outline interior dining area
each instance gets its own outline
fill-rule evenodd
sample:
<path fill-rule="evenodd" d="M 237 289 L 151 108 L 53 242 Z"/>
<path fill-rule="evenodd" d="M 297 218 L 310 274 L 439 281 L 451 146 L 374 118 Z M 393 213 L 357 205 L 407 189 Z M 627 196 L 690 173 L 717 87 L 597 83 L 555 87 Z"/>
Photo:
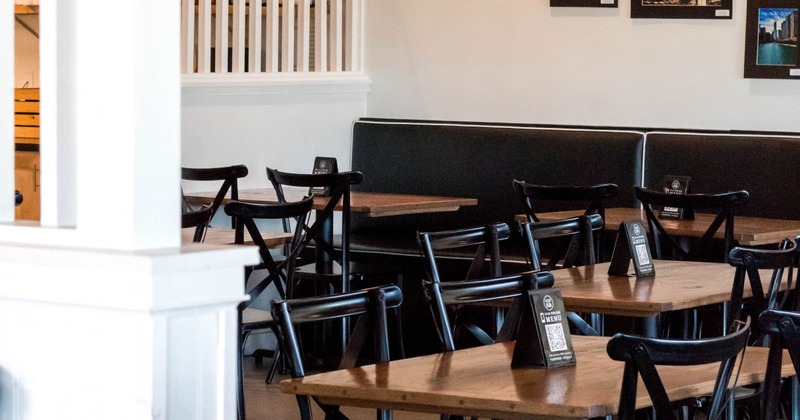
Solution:
<path fill-rule="evenodd" d="M 699 2 L 692 4 L 643 0 L 461 0 L 453 2 L 414 0 L 0 0 L 0 132 L 0 197 L 0 224 L 0 420 L 79 419 L 551 419 L 800 419 L 800 170 L 799 7 L 780 0 Z M 766 47 L 781 51 L 780 63 L 765 55 Z M 763 39 L 780 40 L 780 46 L 757 44 Z"/>

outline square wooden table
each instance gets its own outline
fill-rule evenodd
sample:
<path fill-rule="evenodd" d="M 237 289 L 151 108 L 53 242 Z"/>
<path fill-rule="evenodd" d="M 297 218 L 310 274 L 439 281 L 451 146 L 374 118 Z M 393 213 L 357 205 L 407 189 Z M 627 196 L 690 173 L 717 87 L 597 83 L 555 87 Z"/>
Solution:
<path fill-rule="evenodd" d="M 800 233 L 800 220 L 788 220 L 742 216 L 736 215 L 734 219 L 734 230 L 733 239 L 743 246 L 753 246 L 777 243 L 788 236 L 793 238 Z M 678 220 L 660 219 L 662 226 L 670 233 L 683 236 L 696 237 L 702 236 L 716 215 L 704 213 L 695 213 L 695 220 Z M 648 227 L 646 216 L 643 210 L 635 208 L 607 208 L 605 212 L 604 226 L 607 231 L 617 232 L 622 221 L 638 220 Z M 555 220 L 577 216 L 583 214 L 583 210 L 571 210 L 567 211 L 536 213 L 540 220 Z M 724 238 L 724 228 L 716 232 L 715 237 Z M 517 220 L 526 220 L 525 215 L 518 215 Z"/>
<path fill-rule="evenodd" d="M 550 369 L 536 368 L 510 369 L 514 343 L 509 342 L 330 372 L 282 381 L 280 385 L 283 392 L 312 396 L 327 404 L 479 416 L 487 418 L 518 419 L 599 417 L 617 414 L 624 363 L 610 360 L 606 352 L 607 337 L 572 336 L 577 365 Z M 718 364 L 685 367 L 663 366 L 659 370 L 669 397 L 673 400 L 705 395 L 712 391 Z M 741 385 L 762 382 L 766 367 L 768 348 L 747 348 L 737 384 Z M 641 383 L 638 388 L 637 407 L 642 408 L 652 405 Z M 785 351 L 782 370 L 782 376 L 794 376 L 794 369 Z"/>
<path fill-rule="evenodd" d="M 697 308 L 708 305 L 724 303 L 730 300 L 735 268 L 725 263 L 654 260 L 655 275 L 650 277 L 620 276 L 607 274 L 610 263 L 604 263 L 582 267 L 552 270 L 556 285 L 560 288 L 566 309 L 570 311 L 636 317 L 643 323 L 643 333 L 648 336 L 655 336 L 657 329 L 657 316 L 662 313 L 679 310 Z M 771 271 L 765 270 L 760 273 L 764 291 L 768 290 L 772 275 Z M 749 282 L 745 282 L 743 297 L 748 298 L 753 295 Z"/>
<path fill-rule="evenodd" d="M 390 216 L 457 211 L 462 206 L 473 206 L 478 204 L 477 199 L 469 198 L 400 194 L 394 194 L 352 191 L 350 195 L 350 202 L 351 212 L 364 214 L 369 217 L 386 217 Z M 260 188 L 258 189 L 240 189 L 238 193 L 240 201 L 262 204 L 271 204 L 279 202 L 275 190 L 271 188 Z M 337 275 L 339 269 L 325 252 L 318 248 L 316 254 L 317 262 L 313 271 L 327 275 Z M 191 204 L 204 204 L 210 202 L 216 196 L 216 192 L 185 193 L 185 200 Z M 307 188 L 286 187 L 284 191 L 285 197 L 288 201 L 299 201 L 309 194 Z M 332 223 L 323 223 L 322 236 L 328 243 L 333 243 L 333 230 Z M 327 197 L 315 197 L 313 206 L 314 210 L 322 210 L 328 202 Z M 226 198 L 223 203 L 230 200 Z M 341 210 L 337 205 L 336 210 Z"/>
<path fill-rule="evenodd" d="M 552 270 L 556 285 L 560 288 L 567 310 L 637 317 L 652 317 L 664 312 L 701 307 L 707 305 L 721 303 L 730 300 L 735 268 L 726 263 L 654 260 L 655 276 L 637 278 L 632 274 L 626 276 L 608 275 L 609 262 L 582 267 Z M 762 280 L 764 291 L 768 289 L 772 274 L 771 271 L 762 271 Z M 744 298 L 753 296 L 748 282 L 745 283 Z"/>
<path fill-rule="evenodd" d="M 413 214 L 457 211 L 462 206 L 472 206 L 477 205 L 477 199 L 468 198 L 400 194 L 394 194 L 352 191 L 350 200 L 351 212 L 364 214 L 369 217 L 382 217 Z M 262 188 L 258 189 L 239 189 L 239 200 L 253 203 L 270 204 L 278 202 L 277 196 L 273 188 Z M 216 192 L 185 193 L 186 201 L 191 204 L 204 204 L 214 199 Z M 308 189 L 286 188 L 284 192 L 288 201 L 298 201 L 308 195 Z M 322 210 L 327 202 L 326 197 L 316 197 L 314 201 L 314 210 Z"/>

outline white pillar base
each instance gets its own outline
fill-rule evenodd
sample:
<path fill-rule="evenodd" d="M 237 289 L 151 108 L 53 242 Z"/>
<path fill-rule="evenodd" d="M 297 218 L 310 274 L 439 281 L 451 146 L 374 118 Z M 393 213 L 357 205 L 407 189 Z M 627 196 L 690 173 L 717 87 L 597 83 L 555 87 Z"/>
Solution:
<path fill-rule="evenodd" d="M 0 416 L 0 420 L 59 419 L 235 419 L 237 304 L 244 299 L 243 266 L 258 263 L 258 255 L 254 247 L 217 247 L 194 245 L 188 247 L 134 252 L 0 244 Z"/>

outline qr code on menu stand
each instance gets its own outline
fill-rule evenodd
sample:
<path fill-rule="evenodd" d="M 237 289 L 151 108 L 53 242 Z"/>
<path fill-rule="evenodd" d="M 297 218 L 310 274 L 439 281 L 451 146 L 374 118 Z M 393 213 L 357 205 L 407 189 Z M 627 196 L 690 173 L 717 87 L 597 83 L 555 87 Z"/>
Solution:
<path fill-rule="evenodd" d="M 646 265 L 650 263 L 650 261 L 648 257 L 646 245 L 645 244 L 641 244 L 635 246 L 636 251 L 638 260 L 640 265 Z"/>
<path fill-rule="evenodd" d="M 564 351 L 568 349 L 563 329 L 561 323 L 557 323 L 553 324 L 549 324 L 545 325 L 546 333 L 550 349 L 551 352 Z"/>

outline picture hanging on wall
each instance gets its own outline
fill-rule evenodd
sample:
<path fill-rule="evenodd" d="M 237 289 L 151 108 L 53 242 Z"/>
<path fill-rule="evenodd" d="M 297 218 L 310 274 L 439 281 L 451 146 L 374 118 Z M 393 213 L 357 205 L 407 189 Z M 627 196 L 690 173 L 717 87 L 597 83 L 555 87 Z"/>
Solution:
<path fill-rule="evenodd" d="M 733 0 L 631 0 L 631 18 L 655 18 L 678 19 L 732 19 L 732 8 Z"/>
<path fill-rule="evenodd" d="M 550 7 L 589 7 L 612 8 L 618 8 L 618 0 L 550 0 Z"/>
<path fill-rule="evenodd" d="M 800 57 L 798 53 L 798 40 L 800 36 L 800 3 L 795 0 L 748 0 L 745 44 L 745 59 L 744 74 L 745 78 L 800 79 Z"/>

